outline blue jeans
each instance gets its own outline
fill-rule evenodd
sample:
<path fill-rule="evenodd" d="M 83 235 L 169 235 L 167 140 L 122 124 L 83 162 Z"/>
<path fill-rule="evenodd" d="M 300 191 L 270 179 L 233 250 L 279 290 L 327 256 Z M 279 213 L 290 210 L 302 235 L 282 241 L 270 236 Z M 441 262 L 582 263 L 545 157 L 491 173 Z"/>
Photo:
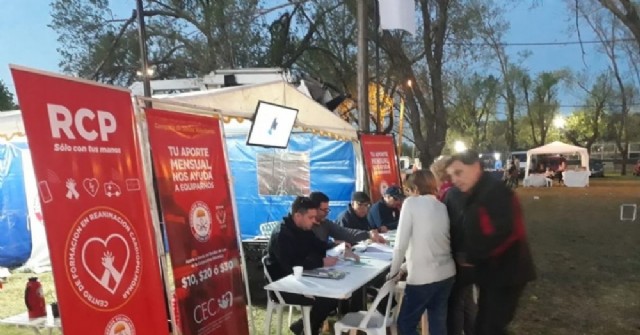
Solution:
<path fill-rule="evenodd" d="M 421 316 L 426 310 L 428 315 L 429 331 L 430 335 L 447 335 L 447 316 L 448 300 L 454 281 L 454 276 L 442 281 L 421 285 L 406 285 L 402 304 L 397 323 L 398 329 L 400 335 L 417 335 L 417 327 L 420 321 Z"/>

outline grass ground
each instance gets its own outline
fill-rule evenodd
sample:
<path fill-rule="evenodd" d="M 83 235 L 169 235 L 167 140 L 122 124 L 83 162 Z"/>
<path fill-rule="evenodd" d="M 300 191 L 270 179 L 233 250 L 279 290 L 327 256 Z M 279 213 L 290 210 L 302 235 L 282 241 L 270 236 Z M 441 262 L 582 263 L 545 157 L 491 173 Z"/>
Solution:
<path fill-rule="evenodd" d="M 591 187 L 574 189 L 561 187 L 517 189 L 525 210 L 530 241 L 538 271 L 538 280 L 529 285 L 522 299 L 513 327 L 513 333 L 520 335 L 563 335 L 570 334 L 599 335 L 617 335 L 640 334 L 640 218 L 634 223 L 620 221 L 620 205 L 624 203 L 640 204 L 640 178 L 608 177 L 603 179 L 591 179 Z M 0 318 L 24 311 L 22 294 L 29 274 L 15 274 L 0 292 Z M 7 335 L 33 334 L 27 330 L 0 326 L 0 334 Z M 264 315 L 264 306 L 260 303 L 256 309 L 256 326 L 260 332 Z M 50 290 L 53 286 L 50 274 L 39 276 L 45 287 Z M 264 301 L 255 296 L 255 301 Z"/>

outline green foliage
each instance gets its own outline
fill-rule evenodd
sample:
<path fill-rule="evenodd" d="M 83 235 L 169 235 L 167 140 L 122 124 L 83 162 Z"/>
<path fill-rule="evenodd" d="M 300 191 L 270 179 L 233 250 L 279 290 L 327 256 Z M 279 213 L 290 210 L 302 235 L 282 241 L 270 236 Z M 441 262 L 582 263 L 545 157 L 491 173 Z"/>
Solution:
<path fill-rule="evenodd" d="M 0 111 L 5 111 L 18 109 L 18 106 L 14 104 L 13 99 L 13 95 L 9 90 L 2 80 L 0 80 Z"/>
<path fill-rule="evenodd" d="M 496 115 L 496 105 L 500 88 L 500 84 L 497 78 L 490 75 L 485 77 L 475 73 L 470 78 L 456 78 L 453 84 L 456 96 L 453 102 L 453 107 L 449 116 L 449 128 L 462 134 L 468 134 L 470 138 L 469 144 L 474 148 L 481 149 L 487 142 L 488 133 L 490 122 L 494 120 Z"/>
<path fill-rule="evenodd" d="M 253 18 L 258 6 L 258 0 L 237 0 L 199 1 L 193 0 L 174 1 L 146 0 L 144 12 L 148 38 L 149 64 L 155 65 L 158 78 L 173 78 L 203 75 L 220 68 L 263 66 L 266 35 L 260 28 L 261 20 Z M 63 58 L 61 65 L 63 71 L 109 83 L 127 85 L 136 79 L 136 71 L 140 68 L 138 37 L 135 12 L 130 17 L 114 19 L 110 7 L 110 1 L 70 0 L 54 0 L 51 5 L 52 22 L 51 26 L 58 34 L 62 46 L 59 51 Z M 131 2 L 133 10 L 135 3 Z"/>
<path fill-rule="evenodd" d="M 540 72 L 533 81 L 529 76 L 523 77 L 521 81 L 522 89 L 524 93 L 527 110 L 525 120 L 534 146 L 544 145 L 547 141 L 547 136 L 551 128 L 554 117 L 558 114 L 559 106 L 558 96 L 559 84 L 569 76 L 568 71 Z"/>

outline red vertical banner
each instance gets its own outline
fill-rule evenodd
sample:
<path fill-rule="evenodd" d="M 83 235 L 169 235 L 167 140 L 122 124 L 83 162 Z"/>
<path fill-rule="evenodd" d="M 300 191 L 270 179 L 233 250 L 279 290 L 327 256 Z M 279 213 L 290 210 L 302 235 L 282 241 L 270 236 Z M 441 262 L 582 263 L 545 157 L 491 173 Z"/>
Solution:
<path fill-rule="evenodd" d="M 126 90 L 16 67 L 11 68 L 23 117 L 39 191 L 64 335 L 95 334 L 101 335 L 132 334 L 168 334 L 167 317 L 156 244 L 145 185 L 130 93 Z"/>
<path fill-rule="evenodd" d="M 386 135 L 369 135 L 361 134 L 360 138 L 366 173 L 369 181 L 370 191 L 370 195 L 372 202 L 378 201 L 382 196 L 387 188 L 392 185 L 401 185 L 399 170 L 396 155 L 393 137 Z"/>
<path fill-rule="evenodd" d="M 159 110 L 148 109 L 146 113 L 154 168 L 160 196 L 160 202 L 168 239 L 182 333 L 184 335 L 199 335 L 248 334 L 248 324 L 238 242 L 220 122 L 216 117 L 199 116 Z"/>

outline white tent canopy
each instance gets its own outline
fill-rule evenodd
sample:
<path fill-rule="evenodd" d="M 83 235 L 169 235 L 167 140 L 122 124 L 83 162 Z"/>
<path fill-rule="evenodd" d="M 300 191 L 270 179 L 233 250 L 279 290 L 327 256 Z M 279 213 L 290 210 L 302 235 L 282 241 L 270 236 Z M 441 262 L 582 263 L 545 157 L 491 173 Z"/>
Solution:
<path fill-rule="evenodd" d="M 531 165 L 531 158 L 533 155 L 550 154 L 558 154 L 571 155 L 575 154 L 580 155 L 581 159 L 581 166 L 588 168 L 589 164 L 589 154 L 586 148 L 563 143 L 559 141 L 553 142 L 527 151 L 527 160 L 525 172 L 525 177 L 528 176 Z"/>
<path fill-rule="evenodd" d="M 0 139 L 6 141 L 10 141 L 14 139 L 20 139 L 26 137 L 23 123 L 22 118 L 21 111 L 17 110 L 13 111 L 8 111 L 0 112 Z"/>
<path fill-rule="evenodd" d="M 173 95 L 162 96 L 160 101 L 156 100 L 153 104 L 154 108 L 176 110 L 180 110 L 180 107 L 170 103 L 163 104 L 161 100 L 169 100 L 196 107 L 202 107 L 219 110 L 223 116 L 247 119 L 252 119 L 259 100 L 294 108 L 299 110 L 296 126 L 305 130 L 314 130 L 323 135 L 332 136 L 344 140 L 357 140 L 357 131 L 353 126 L 307 96 L 294 87 L 282 81 L 261 84 L 242 86 L 213 90 L 192 92 Z"/>

